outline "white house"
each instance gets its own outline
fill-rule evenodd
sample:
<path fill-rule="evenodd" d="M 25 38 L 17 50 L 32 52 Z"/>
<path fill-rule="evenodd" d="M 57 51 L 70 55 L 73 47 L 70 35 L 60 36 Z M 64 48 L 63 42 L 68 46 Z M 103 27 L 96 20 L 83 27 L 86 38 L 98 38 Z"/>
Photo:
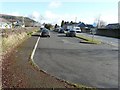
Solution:
<path fill-rule="evenodd" d="M 0 28 L 3 29 L 8 28 L 12 28 L 12 23 L 6 20 L 7 19 L 0 18 Z"/>
<path fill-rule="evenodd" d="M 25 24 L 22 22 L 18 20 L 14 22 L 13 21 L 14 27 L 25 27 Z"/>

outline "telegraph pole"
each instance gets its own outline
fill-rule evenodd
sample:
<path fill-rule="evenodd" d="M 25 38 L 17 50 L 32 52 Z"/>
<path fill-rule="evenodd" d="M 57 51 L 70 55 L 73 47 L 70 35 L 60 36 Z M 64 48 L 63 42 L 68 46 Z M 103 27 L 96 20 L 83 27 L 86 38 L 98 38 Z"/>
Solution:
<path fill-rule="evenodd" d="M 77 22 L 77 17 L 75 17 L 75 22 Z"/>

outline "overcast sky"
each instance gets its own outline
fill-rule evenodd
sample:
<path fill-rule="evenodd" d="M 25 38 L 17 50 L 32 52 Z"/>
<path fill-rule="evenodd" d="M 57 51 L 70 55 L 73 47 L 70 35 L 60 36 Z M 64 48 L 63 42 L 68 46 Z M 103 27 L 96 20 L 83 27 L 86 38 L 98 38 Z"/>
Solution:
<path fill-rule="evenodd" d="M 24 0 L 19 1 L 19 0 L 17 2 L 14 0 L 12 0 L 8 2 L 8 0 L 3 0 L 5 1 L 1 1 L 0 6 L 0 13 L 3 14 L 7 14 L 21 16 L 27 16 L 32 18 L 36 20 L 36 21 L 55 24 L 55 23 L 60 24 L 62 20 L 69 21 L 74 21 L 76 20 L 77 22 L 81 21 L 88 24 L 93 24 L 95 22 L 96 18 L 99 18 L 104 21 L 108 24 L 109 23 L 117 23 L 118 21 L 118 2 L 119 0 L 84 0 L 49 0 L 40 1 L 36 0 L 29 0 L 24 1 Z"/>

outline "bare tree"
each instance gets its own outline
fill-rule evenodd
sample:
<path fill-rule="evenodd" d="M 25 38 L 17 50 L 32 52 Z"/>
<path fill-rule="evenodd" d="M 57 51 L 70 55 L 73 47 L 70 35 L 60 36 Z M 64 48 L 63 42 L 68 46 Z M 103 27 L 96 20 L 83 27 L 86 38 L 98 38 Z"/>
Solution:
<path fill-rule="evenodd" d="M 100 28 L 104 28 L 106 26 L 106 22 L 100 19 L 101 15 L 99 15 L 95 20 L 95 22 L 97 26 L 95 27 Z"/>
<path fill-rule="evenodd" d="M 105 28 L 106 24 L 107 23 L 102 20 L 101 21 L 100 19 L 98 28 Z"/>

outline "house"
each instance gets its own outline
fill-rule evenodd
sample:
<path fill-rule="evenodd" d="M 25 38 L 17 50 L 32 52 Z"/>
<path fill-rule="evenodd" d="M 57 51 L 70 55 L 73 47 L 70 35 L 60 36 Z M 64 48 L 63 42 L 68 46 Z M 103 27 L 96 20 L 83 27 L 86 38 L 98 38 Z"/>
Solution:
<path fill-rule="evenodd" d="M 109 29 L 120 29 L 120 23 L 112 23 L 114 24 L 109 24 L 104 28 Z"/>
<path fill-rule="evenodd" d="M 74 24 L 68 23 L 62 26 L 64 27 L 61 28 L 66 29 L 71 29 L 78 26 L 78 23 L 72 23 Z"/>
<path fill-rule="evenodd" d="M 90 24 L 86 24 L 86 28 L 89 29 L 94 28 L 94 26 Z"/>
<path fill-rule="evenodd" d="M 82 22 L 78 22 L 80 23 L 71 23 L 73 24 L 69 23 L 68 23 L 64 25 L 63 26 L 64 29 L 71 29 L 75 27 L 80 27 L 80 28 L 82 31 L 83 32 L 87 33 L 85 32 L 89 33 L 91 28 L 93 28 L 95 27 L 91 24 L 86 24 Z"/>
<path fill-rule="evenodd" d="M 12 23 L 6 20 L 7 19 L 0 18 L 0 28 L 3 29 L 8 28 L 12 28 Z"/>
<path fill-rule="evenodd" d="M 82 23 L 84 22 L 80 22 L 78 23 L 80 24 L 76 25 L 82 29 L 86 27 L 86 24 Z"/>
<path fill-rule="evenodd" d="M 25 24 L 22 22 L 18 20 L 18 21 L 13 22 L 15 28 L 18 27 L 25 27 Z"/>

